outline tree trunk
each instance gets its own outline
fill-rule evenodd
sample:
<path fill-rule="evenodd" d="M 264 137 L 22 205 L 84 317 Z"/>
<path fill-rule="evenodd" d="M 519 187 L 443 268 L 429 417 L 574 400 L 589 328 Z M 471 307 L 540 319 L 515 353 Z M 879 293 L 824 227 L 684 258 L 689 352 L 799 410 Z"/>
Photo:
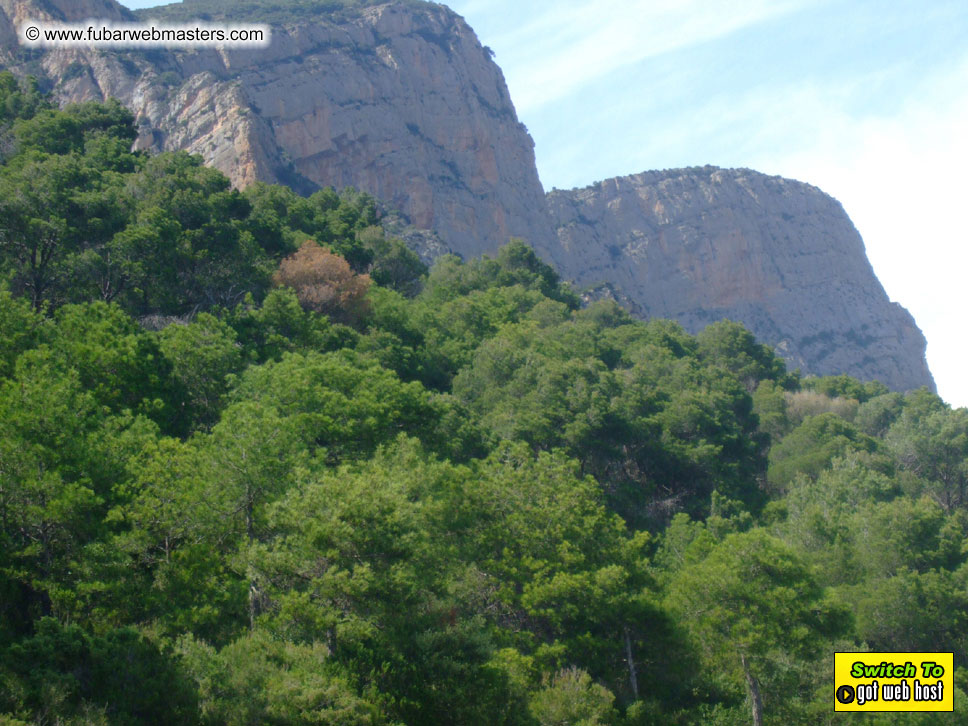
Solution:
<path fill-rule="evenodd" d="M 247 565 L 249 616 L 250 632 L 255 630 L 255 622 L 261 611 L 261 594 L 256 584 L 251 561 Z M 254 498 L 251 488 L 247 482 L 245 493 L 245 524 L 247 543 L 250 548 L 246 555 L 247 559 L 251 557 L 251 546 L 255 540 L 254 533 Z"/>
<path fill-rule="evenodd" d="M 745 655 L 741 655 L 741 661 L 743 668 L 752 709 L 752 720 L 753 726 L 762 726 L 763 722 L 763 706 L 759 689 L 759 685 L 757 680 L 750 671 L 748 662 Z"/>
<path fill-rule="evenodd" d="M 623 629 L 626 657 L 629 673 L 630 682 L 633 695 L 635 700 L 639 700 L 639 692 L 637 680 L 637 675 L 634 662 L 631 644 L 631 640 L 629 630 L 627 625 L 623 625 Z"/>
<path fill-rule="evenodd" d="M 254 631 L 255 627 L 255 622 L 260 613 L 260 595 L 250 571 L 249 576 L 249 591 L 248 595 L 249 611 L 249 621 L 250 631 Z"/>

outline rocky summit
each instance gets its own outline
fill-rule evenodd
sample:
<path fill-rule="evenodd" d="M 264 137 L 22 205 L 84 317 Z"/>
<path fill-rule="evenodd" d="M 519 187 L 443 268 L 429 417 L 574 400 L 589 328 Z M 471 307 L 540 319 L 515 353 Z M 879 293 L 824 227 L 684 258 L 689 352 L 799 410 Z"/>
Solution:
<path fill-rule="evenodd" d="M 40 77 L 62 103 L 116 97 L 137 115 L 140 148 L 197 152 L 241 187 L 258 180 L 288 184 L 302 193 L 324 186 L 353 186 L 381 198 L 417 229 L 436 232 L 437 240 L 413 234 L 426 257 L 451 249 L 467 258 L 495 250 L 511 236 L 523 237 L 579 287 L 605 288 L 639 315 L 675 318 L 692 332 L 722 317 L 740 321 L 806 374 L 846 373 L 862 379 L 878 379 L 899 390 L 935 385 L 924 358 L 925 340 L 908 311 L 889 300 L 867 260 L 861 238 L 839 203 L 810 185 L 745 170 L 705 168 L 651 172 L 604 181 L 583 189 L 544 194 L 535 166 L 533 141 L 517 117 L 500 69 L 461 17 L 442 5 L 411 0 L 377 3 L 318 2 L 313 12 L 296 17 L 274 14 L 272 44 L 265 49 L 101 50 L 90 48 L 22 49 L 15 31 L 26 18 L 79 22 L 86 19 L 133 20 L 137 17 L 112 0 L 0 0 L 0 66 Z M 196 9 L 205 21 L 266 22 L 263 4 L 195 1 L 139 13 L 138 19 L 188 19 Z"/>
<path fill-rule="evenodd" d="M 0 0 L 0 37 L 5 41 L 0 60 L 21 73 L 36 72 L 48 78 L 60 103 L 117 98 L 135 113 L 141 130 L 138 146 L 154 150 L 184 150 L 200 154 L 241 188 L 257 180 L 288 184 L 303 193 L 325 186 L 351 186 L 370 192 L 398 210 L 419 229 L 432 229 L 464 256 L 479 255 L 514 235 L 545 246 L 554 239 L 534 161 L 533 141 L 517 118 L 502 73 L 464 20 L 444 6 L 420 2 L 384 3 L 338 11 L 334 2 L 308 19 L 274 24 L 269 48 L 244 48 L 104 52 L 90 48 L 55 48 L 39 55 L 17 51 L 16 29 L 25 17 L 79 22 L 93 17 L 135 21 L 135 16 L 111 0 Z M 184 22 L 163 12 L 190 11 L 190 4 L 140 13 L 141 21 Z M 243 20 L 199 9 L 208 22 Z M 250 22 L 263 22 L 263 16 L 254 10 Z"/>
<path fill-rule="evenodd" d="M 925 340 L 908 311 L 889 300 L 867 260 L 862 239 L 839 203 L 813 186 L 744 169 L 733 170 L 706 167 L 652 172 L 608 180 L 582 189 L 552 192 L 547 196 L 559 239 L 558 262 L 582 287 L 609 283 L 625 293 L 643 316 L 673 318 L 694 334 L 711 322 L 725 318 L 743 322 L 758 338 L 773 345 L 791 366 L 820 375 L 848 372 L 860 378 L 880 380 L 893 388 L 904 390 L 933 383 L 924 359 Z"/>

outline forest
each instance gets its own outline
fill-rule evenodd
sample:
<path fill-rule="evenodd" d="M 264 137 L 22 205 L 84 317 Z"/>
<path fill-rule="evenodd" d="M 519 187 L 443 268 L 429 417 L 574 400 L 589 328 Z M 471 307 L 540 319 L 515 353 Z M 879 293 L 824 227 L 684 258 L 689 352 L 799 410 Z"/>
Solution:
<path fill-rule="evenodd" d="M 715 323 L 693 337 L 671 320 L 637 320 L 611 301 L 587 302 L 519 239 L 480 259 L 439 258 L 430 269 L 400 241 L 384 234 L 378 200 L 350 189 L 299 196 L 285 187 L 256 184 L 241 192 L 195 155 L 130 151 L 137 132 L 131 114 L 115 101 L 56 108 L 34 83 L 0 73 L 0 724 L 129 725 L 629 726 L 651 724 L 966 724 L 968 629 L 968 409 L 953 409 L 925 388 L 904 394 L 844 376 L 804 377 L 733 321 Z M 840 651 L 955 652 L 955 713 L 834 714 L 833 653 Z"/>

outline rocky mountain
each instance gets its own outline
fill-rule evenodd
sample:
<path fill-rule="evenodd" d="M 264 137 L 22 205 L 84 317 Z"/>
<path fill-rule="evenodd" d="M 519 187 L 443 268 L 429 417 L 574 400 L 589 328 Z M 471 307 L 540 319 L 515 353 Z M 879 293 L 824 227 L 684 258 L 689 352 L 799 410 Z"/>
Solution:
<path fill-rule="evenodd" d="M 59 48 L 25 52 L 16 45 L 16 30 L 24 18 L 78 21 L 93 17 L 121 20 L 136 18 L 112 0 L 0 0 L 0 62 L 22 73 L 35 72 L 50 78 L 57 99 L 67 102 L 116 97 L 133 110 L 141 126 L 140 148 L 199 153 L 240 187 L 257 180 L 288 184 L 305 193 L 322 186 L 361 188 L 388 202 L 420 229 L 432 229 L 463 255 L 478 255 L 517 235 L 547 249 L 554 238 L 534 160 L 533 141 L 517 118 L 502 73 L 462 18 L 441 4 L 407 1 L 351 5 L 341 13 L 333 9 L 340 3 L 319 1 L 320 11 L 273 26 L 269 48 L 104 51 L 92 48 Z M 191 14 L 192 3 L 143 13 L 140 17 L 182 22 L 179 11 Z M 222 12 L 197 12 L 212 23 L 225 19 L 225 12 L 246 9 L 243 3 L 221 3 Z M 265 13 L 252 10 L 249 22 L 262 22 Z"/>
<path fill-rule="evenodd" d="M 910 314 L 887 297 L 866 257 L 863 240 L 838 202 L 813 186 L 744 169 L 733 170 L 706 167 L 651 172 L 609 180 L 582 189 L 550 192 L 548 199 L 560 243 L 559 262 L 581 286 L 595 286 L 607 282 L 625 293 L 641 315 L 676 319 L 693 333 L 723 317 L 742 322 L 761 340 L 773 344 L 793 368 L 821 375 L 849 372 L 862 378 L 878 379 L 899 390 L 934 384 L 924 358 L 925 340 Z"/>
<path fill-rule="evenodd" d="M 16 30 L 25 18 L 79 21 L 91 18 L 132 21 L 136 17 L 112 0 L 0 0 L 0 65 L 42 77 L 61 102 L 117 97 L 137 115 L 140 148 L 197 152 L 241 187 L 258 180 L 288 184 L 303 193 L 322 186 L 355 186 L 386 200 L 415 231 L 405 237 L 427 258 L 451 249 L 466 257 L 493 251 L 511 236 L 524 237 L 567 278 L 621 301 L 637 314 L 676 318 L 692 331 L 722 316 L 741 321 L 803 371 L 820 374 L 846 372 L 863 379 L 877 378 L 900 390 L 934 384 L 924 359 L 925 341 L 909 313 L 888 299 L 868 263 L 862 241 L 839 204 L 812 186 L 742 170 L 696 169 L 646 173 L 545 196 L 534 163 L 533 141 L 517 117 L 501 71 L 462 18 L 442 5 L 414 0 L 369 1 L 305 0 L 290 12 L 267 13 L 258 0 L 197 0 L 141 13 L 138 18 L 273 21 L 272 45 L 264 49 L 102 50 L 91 48 L 24 49 L 17 45 Z"/>

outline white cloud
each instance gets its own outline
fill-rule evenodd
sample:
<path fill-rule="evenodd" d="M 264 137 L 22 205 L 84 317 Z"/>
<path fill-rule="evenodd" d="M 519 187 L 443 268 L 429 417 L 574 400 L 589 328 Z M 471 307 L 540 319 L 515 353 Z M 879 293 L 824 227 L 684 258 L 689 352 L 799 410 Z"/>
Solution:
<path fill-rule="evenodd" d="M 968 406 L 965 277 L 968 266 L 968 224 L 962 219 L 968 193 L 968 56 L 942 74 L 899 88 L 881 80 L 903 77 L 919 64 L 919 51 L 893 57 L 897 66 L 852 75 L 848 66 L 789 86 L 758 85 L 757 68 L 743 68 L 748 85 L 707 89 L 700 85 L 712 70 L 672 55 L 807 8 L 817 9 L 818 0 L 531 0 L 455 0 L 446 3 L 466 17 L 483 42 L 495 48 L 521 118 L 534 128 L 541 174 L 547 183 L 586 184 L 606 176 L 634 173 L 648 168 L 702 164 L 739 165 L 806 181 L 839 198 L 864 238 L 871 262 L 890 297 L 909 309 L 928 339 L 928 360 L 942 396 L 953 405 Z M 910 18 L 871 1 L 852 22 L 845 2 L 833 2 L 823 37 L 834 40 L 826 49 L 857 48 L 857 59 L 878 48 L 879 38 L 864 31 L 863 12 L 876 12 L 881 33 L 907 34 Z M 926 29 L 957 28 L 965 17 L 957 2 L 937 2 L 917 9 Z M 856 102 L 871 88 L 894 88 L 899 97 L 876 116 Z M 676 93 L 679 88 L 692 83 L 708 95 Z M 776 63 L 789 62 L 777 48 Z M 667 105 L 657 110 L 653 98 Z"/>
<path fill-rule="evenodd" d="M 634 173 L 649 168 L 709 163 L 727 166 L 746 166 L 814 184 L 840 201 L 865 240 L 869 258 L 889 296 L 909 309 L 928 340 L 928 361 L 943 399 L 956 406 L 968 406 L 968 337 L 964 318 L 968 308 L 964 279 L 968 266 L 968 224 L 963 219 L 968 187 L 968 57 L 934 66 L 945 70 L 917 77 L 917 61 L 898 57 L 893 64 L 858 74 L 847 67 L 830 78 L 815 76 L 786 85 L 749 85 L 745 91 L 725 87 L 699 103 L 669 107 L 661 118 L 645 103 L 631 97 L 643 90 L 630 88 L 611 108 L 590 103 L 571 127 L 555 128 L 555 139 L 536 134 L 543 179 L 583 185 L 604 176 Z M 650 79 L 648 88 L 657 98 L 669 97 L 660 87 L 684 82 L 695 68 L 665 68 L 669 78 Z M 595 98 L 599 93 L 597 87 L 531 112 L 545 124 L 576 98 Z M 610 120 L 615 109 L 639 119 L 638 123 Z M 546 94 L 573 93 L 579 81 L 571 79 L 572 88 L 553 87 Z M 896 95 L 885 103 L 883 88 L 893 89 Z M 867 103 L 878 100 L 877 113 Z M 912 78 L 905 86 L 898 78 Z"/>
<path fill-rule="evenodd" d="M 562 0 L 546 10 L 529 12 L 529 20 L 510 31 L 489 36 L 478 26 L 479 31 L 498 52 L 498 61 L 506 70 L 515 69 L 511 90 L 518 110 L 527 113 L 568 95 L 616 69 L 683 48 L 726 36 L 745 27 L 791 12 L 804 5 L 804 0 L 753 0 L 739 5 L 732 0 L 602 0 L 587 2 Z M 459 12 L 466 14 L 470 20 L 495 13 L 501 3 L 473 0 L 449 3 Z"/>
<path fill-rule="evenodd" d="M 758 169 L 810 182 L 840 200 L 864 238 L 871 263 L 890 297 L 909 309 L 928 339 L 928 360 L 942 397 L 955 406 L 968 406 L 968 382 L 964 362 L 968 357 L 965 315 L 968 310 L 964 279 L 968 264 L 968 234 L 964 217 L 968 160 L 968 93 L 968 56 L 948 73 L 924 80 L 897 112 L 888 117 L 858 117 L 830 104 L 830 98 L 810 90 L 779 105 L 793 109 L 803 127 L 817 123 L 819 130 L 787 152 L 773 153 L 765 151 L 751 161 Z M 771 136 L 779 131 L 767 125 L 763 132 Z M 773 117 L 774 125 L 783 116 Z"/>

